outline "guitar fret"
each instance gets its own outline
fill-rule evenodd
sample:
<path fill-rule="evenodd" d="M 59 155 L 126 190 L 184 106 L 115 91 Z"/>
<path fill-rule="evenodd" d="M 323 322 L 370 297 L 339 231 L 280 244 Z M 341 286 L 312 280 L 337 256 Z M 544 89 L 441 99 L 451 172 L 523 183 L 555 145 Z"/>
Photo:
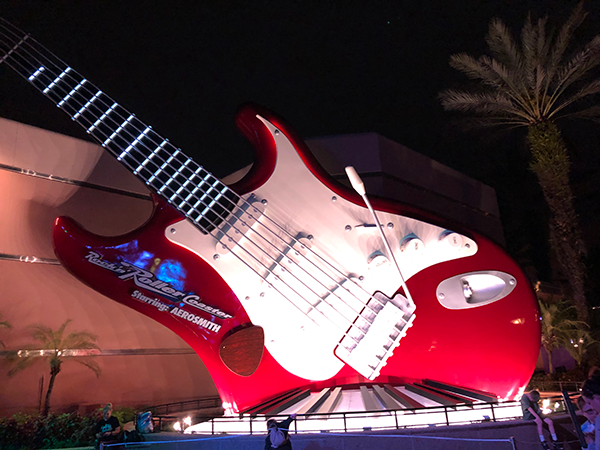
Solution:
<path fill-rule="evenodd" d="M 219 193 L 214 197 L 214 198 L 205 208 L 202 212 L 201 214 L 204 215 L 209 211 L 212 209 L 212 208 L 218 201 L 228 189 L 225 185 L 222 190 L 217 192 Z"/>
<path fill-rule="evenodd" d="M 68 94 L 64 96 L 62 100 L 59 102 L 58 103 L 58 107 L 60 108 L 73 94 L 79 90 L 79 89 L 87 80 L 84 78 L 79 84 L 72 89 L 71 90 Z"/>
<path fill-rule="evenodd" d="M 183 207 L 182 205 L 186 202 L 184 202 L 178 206 L 178 210 L 182 211 L 186 217 L 188 217 L 190 216 L 192 212 L 196 212 L 192 206 L 188 204 L 189 208 L 187 211 L 183 209 Z"/>
<path fill-rule="evenodd" d="M 0 58 L 0 63 L 5 62 L 64 111 L 96 140 L 152 189 L 193 220 L 203 232 L 207 233 L 220 222 L 236 202 L 229 199 L 237 196 L 212 175 L 130 113 L 79 73 L 47 51 L 26 34 L 9 38 L 3 54 Z M 7 36 L 1 35 L 0 42 L 4 45 L 2 41 Z"/>
<path fill-rule="evenodd" d="M 134 148 L 136 144 L 140 142 L 141 139 L 147 135 L 147 134 L 151 129 L 151 127 L 146 127 L 146 129 L 136 137 L 132 143 L 117 157 L 117 160 L 121 161 L 123 157 L 129 153 L 130 150 Z"/>
<path fill-rule="evenodd" d="M 133 172 L 136 175 L 138 175 L 140 169 L 141 169 L 145 168 L 146 164 L 151 161 L 151 160 L 159 151 L 163 150 L 165 145 L 168 143 L 168 139 L 165 139 L 164 141 L 153 150 L 149 157 L 144 160 Z M 152 181 L 147 179 L 146 184 L 148 184 Z"/>
<path fill-rule="evenodd" d="M 243 234 L 248 242 L 230 250 L 240 263 L 258 275 L 283 298 L 298 309 L 317 325 L 321 325 L 299 307 L 297 297 L 306 301 L 312 309 L 324 316 L 332 310 L 346 322 L 341 326 L 335 321 L 330 322 L 357 343 L 357 339 L 347 331 L 348 324 L 355 328 L 353 306 L 336 309 L 337 303 L 332 304 L 326 299 L 336 297 L 343 303 L 347 301 L 338 294 L 344 289 L 352 297 L 352 292 L 345 286 L 336 293 L 336 289 L 350 279 L 345 268 L 314 253 L 324 263 L 317 266 L 312 260 L 306 260 L 317 269 L 304 270 L 304 264 L 298 264 L 307 275 L 295 276 L 290 285 L 283 279 L 283 293 L 279 285 L 272 284 L 273 277 L 279 280 L 272 270 L 280 264 L 276 252 L 284 259 L 287 249 L 282 254 L 280 247 L 291 249 L 297 244 L 301 245 L 298 238 L 294 238 L 287 226 L 265 216 L 261 222 L 251 214 L 252 201 L 245 200 L 148 127 L 33 39 L 24 44 L 29 36 L 6 26 L 0 18 L 0 51 L 10 50 L 0 59 L 0 63 L 5 62 L 70 116 L 127 168 L 132 169 L 137 166 L 133 173 L 174 206 L 178 203 L 178 209 L 194 222 L 197 229 L 210 237 L 210 245 L 214 246 L 213 236 L 226 248 L 224 238 L 240 232 L 237 227 L 252 227 L 254 223 L 260 223 L 260 229 L 254 228 L 254 234 Z M 362 346 L 353 356 L 366 351 L 377 360 L 375 366 L 368 362 L 361 366 L 337 356 L 364 376 L 366 370 L 377 375 L 394 348 L 388 341 L 396 346 L 399 338 L 389 338 L 384 343 L 384 356 L 364 338 L 365 333 L 360 327 Z M 368 337 L 383 335 L 387 330 L 389 311 L 398 316 L 391 301 L 384 305 L 381 300 L 371 297 L 363 306 L 377 313 L 369 303 L 373 299 L 388 308 L 373 329 Z M 342 339 L 340 343 L 350 354 L 357 345 Z M 313 290 L 314 281 L 329 292 L 323 296 Z M 338 285 L 332 289 L 320 281 L 326 277 Z M 371 317 L 363 316 L 362 310 L 357 317 L 367 324 Z M 395 336 L 403 329 L 390 323 Z M 317 303 L 302 296 L 317 294 Z M 304 278 L 315 280 L 306 285 Z M 356 297 L 352 301 L 362 301 L 364 297 Z M 338 274 L 345 278 L 338 282 Z M 400 320 L 409 325 L 402 315 Z"/>
<path fill-rule="evenodd" d="M 210 178 L 211 174 L 207 173 L 205 177 L 200 180 L 202 180 L 192 191 L 185 200 L 187 201 L 189 198 L 195 196 L 196 192 L 200 190 L 200 186 L 202 186 L 202 184 L 207 183 L 207 179 Z M 193 206 L 194 210 L 198 205 L 198 204 L 202 203 L 202 196 Z M 209 188 L 205 191 L 204 195 L 206 195 L 213 187 L 214 186 L 209 184 Z M 215 185 L 216 183 L 218 180 L 216 180 Z"/>
<path fill-rule="evenodd" d="M 210 190 L 214 190 L 215 186 L 219 184 L 219 180 L 215 179 L 214 184 L 213 182 L 210 186 L 202 195 L 194 205 L 194 209 L 195 208 L 200 204 L 202 204 L 207 197 L 209 197 Z M 203 215 L 206 210 L 206 208 L 202 211 L 201 215 Z"/>
<path fill-rule="evenodd" d="M 45 88 L 42 92 L 45 94 L 47 94 L 66 74 L 72 70 L 70 67 L 68 67 L 52 81 L 49 86 Z"/>
<path fill-rule="evenodd" d="M 135 116 L 132 114 L 108 137 L 102 144 L 103 148 L 104 147 L 112 141 L 118 134 Z"/>
<path fill-rule="evenodd" d="M 80 108 L 78 112 L 73 116 L 72 115 L 72 119 L 76 120 L 98 97 L 102 92 L 101 90 L 98 90 L 98 92 Z"/>
<path fill-rule="evenodd" d="M 97 120 L 94 123 L 91 127 L 87 129 L 87 133 L 91 133 L 106 117 L 111 112 L 119 105 L 115 102 L 111 107 L 107 109 L 105 113 Z"/>
<path fill-rule="evenodd" d="M 172 175 L 166 175 L 169 177 L 165 184 L 157 191 L 161 194 L 163 190 L 169 186 L 171 182 L 175 180 L 175 178 L 179 173 L 183 166 L 181 166 L 180 169 L 176 170 L 174 174 Z M 161 167 L 160 170 L 164 169 L 168 166 L 170 166 L 170 162 L 179 154 L 179 148 L 174 154 L 169 157 Z"/>
<path fill-rule="evenodd" d="M 181 170 L 182 170 L 187 167 L 187 165 L 190 161 L 191 160 L 187 160 L 175 173 L 172 177 L 173 180 L 179 175 L 181 174 Z M 169 201 L 172 202 L 172 201 L 179 193 L 183 188 L 183 186 L 179 186 L 181 187 L 176 191 L 172 197 L 170 197 Z"/>
<path fill-rule="evenodd" d="M 206 180 L 202 178 L 202 181 L 197 185 L 196 186 L 185 199 L 187 203 L 191 198 L 195 198 L 196 194 L 198 191 L 202 191 L 201 187 L 203 184 L 207 184 Z M 209 184 L 209 188 L 205 191 L 205 193 L 212 189 L 212 185 Z M 200 198 L 194 206 L 195 208 L 202 200 Z M 207 178 L 209 175 L 211 174 L 207 174 Z"/>
<path fill-rule="evenodd" d="M 29 81 L 34 81 L 35 78 L 41 73 L 45 70 L 45 67 L 43 66 L 41 66 L 29 77 L 28 78 Z"/>
<path fill-rule="evenodd" d="M 11 56 L 12 53 L 26 41 L 29 37 L 29 35 L 25 35 L 16 45 L 3 56 L 0 60 L 0 64 L 2 63 Z"/>
<path fill-rule="evenodd" d="M 169 177 L 168 179 L 158 191 L 160 193 L 162 193 L 169 185 L 173 180 L 173 178 Z"/>
<path fill-rule="evenodd" d="M 199 166 L 196 170 L 182 185 L 176 192 L 176 194 L 179 194 L 182 190 L 186 188 L 188 184 L 192 182 L 192 180 L 197 174 L 203 170 L 202 167 Z M 194 194 L 190 193 L 179 205 L 178 207 L 180 208 L 186 203 L 187 203 L 188 198 Z"/>
<path fill-rule="evenodd" d="M 75 93 L 83 86 L 83 84 L 87 82 L 87 81 L 88 80 L 84 79 L 74 87 L 58 104 L 58 107 L 60 107 Z"/>
<path fill-rule="evenodd" d="M 186 215 L 190 216 L 192 212 L 195 212 L 201 215 L 198 210 L 197 207 L 193 205 L 185 200 L 178 205 L 178 209 L 182 211 L 184 211 L 183 207 L 186 205 L 190 208 L 186 211 L 185 210 Z M 199 203 L 197 201 L 196 205 Z"/>
<path fill-rule="evenodd" d="M 177 149 L 174 154 L 170 156 L 156 171 L 148 181 L 148 183 L 151 183 L 155 178 L 156 180 L 157 175 L 165 169 L 169 164 L 172 159 L 179 153 L 179 149 Z M 163 190 L 161 189 L 162 190 L 158 192 L 160 192 Z M 164 185 L 163 188 L 165 187 Z"/>

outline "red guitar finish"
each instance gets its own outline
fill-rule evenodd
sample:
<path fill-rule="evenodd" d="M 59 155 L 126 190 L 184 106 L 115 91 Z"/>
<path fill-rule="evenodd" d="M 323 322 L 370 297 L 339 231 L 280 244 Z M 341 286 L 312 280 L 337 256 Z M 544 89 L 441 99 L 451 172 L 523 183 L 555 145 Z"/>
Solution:
<path fill-rule="evenodd" d="M 54 231 L 55 251 L 62 263 L 78 278 L 105 295 L 153 318 L 171 329 L 188 342 L 201 358 L 212 375 L 223 401 L 232 404 L 236 410 L 243 410 L 277 394 L 298 387 L 321 387 L 370 382 L 347 365 L 330 379 L 314 382 L 290 374 L 265 350 L 257 370 L 250 376 L 236 375 L 223 364 L 218 351 L 220 343 L 232 331 L 251 322 L 239 300 L 218 273 L 206 262 L 189 251 L 173 244 L 165 238 L 165 230 L 182 219 L 181 214 L 155 196 L 155 210 L 150 220 L 138 230 L 120 237 L 102 237 L 88 233 L 67 217 L 57 219 Z M 539 349 L 539 318 L 534 294 L 522 271 L 502 249 L 481 236 L 469 233 L 479 248 L 475 255 L 458 260 L 443 262 L 420 271 L 406 281 L 418 308 L 416 321 L 374 383 L 393 383 L 428 378 L 496 393 L 502 398 L 512 398 L 527 382 L 533 370 Z M 91 251 L 101 255 L 105 261 L 138 261 L 138 266 L 150 271 L 157 259 L 179 267 L 184 291 L 196 293 L 205 303 L 216 307 L 234 317 L 223 321 L 206 314 L 201 316 L 222 326 L 218 332 L 199 327 L 184 319 L 132 298 L 132 292 L 140 289 L 130 280 L 122 281 L 111 271 L 89 263 L 86 258 Z M 305 146 L 283 122 L 263 110 L 248 106 L 238 114 L 238 125 L 257 145 L 259 165 L 234 187 L 243 195 L 247 189 L 261 187 L 277 168 L 276 149 L 265 125 L 257 116 L 264 117 L 293 141 L 296 150 L 314 177 L 314 183 L 325 183 L 332 193 L 359 205 L 361 201 L 357 195 L 330 178 L 316 162 Z M 450 310 L 442 306 L 436 296 L 436 288 L 441 281 L 459 274 L 489 270 L 508 272 L 517 279 L 517 287 L 502 300 L 477 308 L 458 310 Z M 380 211 L 423 218 L 425 214 L 384 199 L 373 199 L 373 207 Z"/>
<path fill-rule="evenodd" d="M 495 393 L 501 398 L 513 399 L 526 384 L 534 368 L 540 345 L 540 323 L 535 295 L 524 273 L 501 248 L 479 235 L 414 208 L 381 198 L 371 199 L 394 258 L 387 254 L 378 229 L 359 195 L 333 180 L 320 166 L 299 137 L 283 121 L 264 109 L 247 104 L 237 115 L 238 126 L 257 149 L 256 163 L 246 177 L 229 188 L 27 35 L 2 20 L 0 27 L 0 60 L 11 67 L 54 102 L 156 193 L 154 213 L 145 225 L 123 236 L 105 237 L 89 233 L 69 218 L 57 218 L 53 234 L 56 255 L 67 270 L 97 291 L 158 321 L 182 337 L 205 363 L 227 408 L 240 412 L 278 394 L 299 387 L 318 388 L 365 383 L 399 383 L 426 378 Z M 409 288 L 404 292 L 391 260 L 395 258 Z"/>

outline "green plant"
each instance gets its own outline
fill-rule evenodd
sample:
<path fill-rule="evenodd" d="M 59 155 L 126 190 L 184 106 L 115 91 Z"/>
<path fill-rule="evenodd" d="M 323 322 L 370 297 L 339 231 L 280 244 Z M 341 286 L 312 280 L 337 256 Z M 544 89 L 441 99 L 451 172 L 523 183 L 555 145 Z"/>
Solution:
<path fill-rule="evenodd" d="M 128 407 L 124 407 L 113 411 L 112 415 L 118 418 L 121 425 L 135 420 L 136 416 L 136 409 Z"/>
<path fill-rule="evenodd" d="M 67 319 L 56 331 L 43 324 L 33 324 L 29 326 L 32 339 L 37 342 L 37 349 L 17 351 L 10 354 L 9 359 L 15 363 L 14 367 L 8 372 L 8 376 L 13 376 L 40 360 L 46 360 L 50 366 L 50 377 L 44 403 L 43 415 L 47 416 L 50 406 L 50 399 L 56 377 L 60 372 L 63 361 L 71 360 L 87 367 L 99 376 L 102 370 L 97 363 L 87 351 L 100 349 L 96 344 L 97 336 L 87 331 L 78 331 L 65 334 L 65 330 L 72 319 Z M 84 356 L 79 356 L 78 351 L 84 351 Z"/>
<path fill-rule="evenodd" d="M 77 414 L 65 414 L 57 415 L 51 414 L 46 417 L 35 415 L 16 414 L 9 418 L 0 418 L 0 448 L 4 450 L 26 450 L 44 448 L 48 449 L 57 448 L 68 448 L 93 445 L 95 438 L 95 424 L 99 418 L 95 415 L 89 416 L 81 416 Z"/>
<path fill-rule="evenodd" d="M 440 93 L 440 100 L 446 110 L 470 113 L 479 116 L 471 123 L 484 127 L 495 126 L 528 127 L 527 141 L 531 152 L 529 167 L 536 175 L 550 212 L 550 243 L 569 285 L 579 320 L 588 322 L 589 313 L 585 292 L 585 266 L 583 261 L 584 249 L 569 178 L 571 167 L 570 157 L 556 122 L 563 117 L 597 119 L 600 115 L 600 106 L 594 104 L 589 107 L 581 101 L 600 93 L 600 79 L 590 73 L 600 65 L 600 36 L 596 36 L 582 48 L 573 50 L 573 35 L 586 16 L 581 2 L 556 34 L 546 32 L 547 17 L 534 23 L 528 17 L 521 32 L 521 42 L 516 42 L 507 26 L 499 18 L 491 21 L 486 39 L 491 55 L 476 58 L 464 53 L 450 56 L 450 65 L 478 83 L 475 89 L 448 89 Z"/>
<path fill-rule="evenodd" d="M 579 366 L 584 370 L 588 367 L 589 356 L 594 354 L 599 342 L 592 338 L 590 332 L 582 327 L 572 331 L 571 336 L 565 339 L 564 346 L 569 352 Z"/>
<path fill-rule="evenodd" d="M 573 306 L 568 306 L 565 301 L 558 301 L 551 303 L 546 303 L 542 301 L 538 301 L 540 308 L 541 320 L 541 342 L 548 356 L 549 368 L 550 375 L 554 372 L 552 361 L 552 352 L 560 347 L 564 347 L 570 352 L 577 348 L 579 352 L 579 360 L 576 359 L 578 366 L 582 362 L 585 355 L 583 342 L 581 346 L 574 347 L 582 337 L 590 344 L 585 346 L 586 350 L 590 348 L 593 340 L 586 330 L 587 326 L 585 322 L 574 320 L 573 315 Z"/>

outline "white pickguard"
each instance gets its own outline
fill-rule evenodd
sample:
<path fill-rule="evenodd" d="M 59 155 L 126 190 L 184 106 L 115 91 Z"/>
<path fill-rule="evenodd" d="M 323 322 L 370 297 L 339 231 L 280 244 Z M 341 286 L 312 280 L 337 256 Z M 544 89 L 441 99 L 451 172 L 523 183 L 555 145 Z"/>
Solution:
<path fill-rule="evenodd" d="M 232 240 L 224 239 L 232 250 L 224 249 L 214 236 L 202 234 L 186 219 L 166 229 L 165 234 L 169 240 L 194 252 L 210 264 L 228 284 L 240 300 L 253 323 L 264 327 L 266 348 L 288 372 L 309 380 L 325 380 L 335 375 L 345 364 L 333 354 L 336 346 L 360 309 L 377 290 L 392 298 L 401 285 L 397 271 L 386 259 L 384 245 L 367 208 L 355 205 L 337 196 L 308 170 L 285 135 L 271 123 L 259 117 L 272 134 L 277 146 L 277 162 L 274 172 L 265 184 L 244 199 L 259 207 L 253 214 L 258 220 L 238 222 L 230 229 Z M 471 239 L 421 221 L 379 211 L 378 216 L 405 280 L 425 268 L 441 262 L 473 255 L 477 250 L 476 243 Z M 290 236 L 299 238 L 306 248 L 296 245 L 291 251 L 286 243 L 291 241 Z M 354 295 L 347 295 L 344 287 L 349 287 Z M 264 268 L 274 269 L 272 274 Z"/>

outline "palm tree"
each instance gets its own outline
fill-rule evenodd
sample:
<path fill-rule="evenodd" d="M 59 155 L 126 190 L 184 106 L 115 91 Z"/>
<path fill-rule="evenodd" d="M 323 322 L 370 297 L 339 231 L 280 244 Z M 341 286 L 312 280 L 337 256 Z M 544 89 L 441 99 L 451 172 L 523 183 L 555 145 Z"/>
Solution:
<path fill-rule="evenodd" d="M 584 328 L 588 326 L 584 322 L 570 319 L 572 308 L 567 306 L 565 301 L 550 303 L 538 301 L 540 307 L 541 317 L 541 343 L 548 356 L 549 370 L 551 375 L 554 371 L 552 360 L 552 352 L 560 347 L 565 347 L 571 354 L 572 343 L 582 337 L 582 333 L 587 333 Z M 579 359 L 578 364 L 581 364 Z"/>
<path fill-rule="evenodd" d="M 529 17 L 522 30 L 520 43 L 516 42 L 506 25 L 499 19 L 492 19 L 486 40 L 492 56 L 482 56 L 477 59 L 464 53 L 451 56 L 450 65 L 478 83 L 475 89 L 462 90 L 448 89 L 440 94 L 441 103 L 446 110 L 470 113 L 477 116 L 473 123 L 480 126 L 528 127 L 527 141 L 531 152 L 530 168 L 536 175 L 550 212 L 550 244 L 566 276 L 579 319 L 588 322 L 588 312 L 585 294 L 585 267 L 583 259 L 585 251 L 581 236 L 569 179 L 571 167 L 570 158 L 556 121 L 565 117 L 596 119 L 600 114 L 600 106 L 585 106 L 582 101 L 600 93 L 600 80 L 589 75 L 600 63 L 600 35 L 576 51 L 571 51 L 574 32 L 586 16 L 581 2 L 556 34 L 546 32 L 547 18 L 539 19 L 535 25 Z"/>
<path fill-rule="evenodd" d="M 97 336 L 87 331 L 76 331 L 65 335 L 65 329 L 72 320 L 68 318 L 56 331 L 43 324 L 34 324 L 27 326 L 31 331 L 31 338 L 38 342 L 36 349 L 17 351 L 9 357 L 17 363 L 7 374 L 11 377 L 22 370 L 43 359 L 49 362 L 50 368 L 50 377 L 43 410 L 44 417 L 48 414 L 50 407 L 50 397 L 53 389 L 56 376 L 60 373 L 63 361 L 71 360 L 81 364 L 92 370 L 98 377 L 102 371 L 97 362 L 93 360 L 93 350 L 100 350 L 96 343 Z"/>
<path fill-rule="evenodd" d="M 583 369 L 587 368 L 588 357 L 597 349 L 598 341 L 593 339 L 589 331 L 584 328 L 580 328 L 573 331 L 572 336 L 568 338 L 567 342 L 564 343 L 564 346 L 569 352 L 579 367 Z"/>
<path fill-rule="evenodd" d="M 4 328 L 11 329 L 12 327 L 12 325 L 7 321 L 0 321 L 0 328 Z M 6 347 L 3 341 L 0 341 L 0 346 L 4 348 Z M 0 313 L 0 318 L 1 320 L 2 316 Z"/>

